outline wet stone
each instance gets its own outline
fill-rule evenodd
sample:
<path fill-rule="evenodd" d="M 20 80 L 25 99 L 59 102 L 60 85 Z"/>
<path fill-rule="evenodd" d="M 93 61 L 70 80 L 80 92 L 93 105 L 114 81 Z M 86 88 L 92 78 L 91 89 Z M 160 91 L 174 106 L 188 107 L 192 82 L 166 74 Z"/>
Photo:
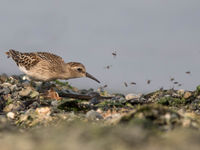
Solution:
<path fill-rule="evenodd" d="M 181 96 L 184 95 L 185 91 L 184 89 L 181 89 L 176 92 Z"/>
<path fill-rule="evenodd" d="M 0 89 L 0 94 L 4 94 L 5 95 L 10 93 L 12 91 L 7 87 L 2 88 L 4 89 Z"/>
<path fill-rule="evenodd" d="M 20 101 L 14 101 L 14 102 L 10 104 L 5 106 L 3 110 L 5 112 L 12 112 L 10 111 L 14 112 L 24 110 L 25 108 L 24 104 Z"/>
<path fill-rule="evenodd" d="M 30 92 L 31 94 L 32 88 L 30 87 L 29 87 L 22 89 L 19 93 L 19 95 L 23 97 L 28 96 L 29 96 Z"/>
<path fill-rule="evenodd" d="M 52 106 L 57 107 L 58 105 L 58 101 L 57 100 L 53 100 L 51 103 Z"/>
<path fill-rule="evenodd" d="M 33 103 L 29 105 L 29 107 L 35 109 L 41 105 L 36 101 L 34 102 Z"/>
<path fill-rule="evenodd" d="M 99 97 L 101 95 L 97 92 L 92 92 L 94 91 L 88 93 L 88 95 L 92 97 Z"/>
<path fill-rule="evenodd" d="M 91 99 L 89 103 L 91 105 L 95 105 L 101 102 L 100 101 L 100 100 L 95 97 Z"/>
<path fill-rule="evenodd" d="M 30 98 L 34 98 L 38 96 L 39 96 L 39 92 L 35 91 L 32 91 L 30 95 Z"/>
<path fill-rule="evenodd" d="M 86 118 L 90 120 L 98 120 L 103 119 L 102 115 L 99 113 L 93 110 L 91 110 L 86 113 Z"/>

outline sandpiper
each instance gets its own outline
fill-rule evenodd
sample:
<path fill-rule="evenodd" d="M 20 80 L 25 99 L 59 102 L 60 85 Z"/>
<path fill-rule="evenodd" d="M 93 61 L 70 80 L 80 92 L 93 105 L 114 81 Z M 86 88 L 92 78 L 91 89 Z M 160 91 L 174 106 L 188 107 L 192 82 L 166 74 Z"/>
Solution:
<path fill-rule="evenodd" d="M 100 83 L 97 79 L 90 74 L 86 72 L 84 65 L 78 62 L 73 62 L 65 63 L 63 59 L 61 57 L 51 53 L 46 52 L 42 52 L 24 53 L 14 50 L 11 49 L 6 53 L 9 59 L 10 56 L 16 63 L 20 70 L 26 74 L 31 78 L 38 81 L 50 81 L 58 79 L 63 79 L 65 80 L 74 78 L 87 77 L 94 80 L 99 83 Z"/>

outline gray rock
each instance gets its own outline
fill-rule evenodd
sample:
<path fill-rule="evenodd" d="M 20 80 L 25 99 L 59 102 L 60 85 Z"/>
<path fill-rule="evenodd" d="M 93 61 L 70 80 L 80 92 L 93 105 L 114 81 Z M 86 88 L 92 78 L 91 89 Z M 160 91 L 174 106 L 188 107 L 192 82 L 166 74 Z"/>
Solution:
<path fill-rule="evenodd" d="M 35 102 L 32 103 L 29 107 L 34 109 L 40 106 L 40 104 L 39 103 L 35 101 Z"/>
<path fill-rule="evenodd" d="M 24 110 L 25 108 L 24 104 L 20 101 L 15 101 L 15 102 L 5 106 L 3 110 L 5 112 L 12 112 L 10 111 L 14 112 Z"/>
<path fill-rule="evenodd" d="M 90 92 L 87 94 L 93 97 L 99 97 L 101 95 L 97 92 L 92 92 L 94 91 Z"/>
<path fill-rule="evenodd" d="M 30 95 L 28 94 L 30 94 L 32 90 L 31 87 L 29 87 L 22 89 L 19 93 L 19 95 L 23 97 L 28 96 Z"/>
<path fill-rule="evenodd" d="M 35 91 L 32 91 L 30 95 L 31 98 L 35 98 L 35 97 L 39 96 L 39 92 Z"/>
<path fill-rule="evenodd" d="M 89 103 L 91 105 L 95 105 L 99 103 L 100 103 L 100 99 L 99 101 L 98 99 L 94 97 L 94 98 L 91 99 Z"/>
<path fill-rule="evenodd" d="M 51 105 L 56 107 L 57 105 L 58 107 L 58 102 L 59 101 L 55 100 L 51 102 Z"/>
<path fill-rule="evenodd" d="M 90 120 L 98 120 L 103 119 L 103 118 L 101 114 L 93 110 L 89 111 L 86 113 L 86 118 L 88 118 Z"/>
<path fill-rule="evenodd" d="M 4 88 L 0 90 L 0 94 L 5 94 L 5 95 L 10 93 L 11 91 L 8 87 L 4 87 Z"/>

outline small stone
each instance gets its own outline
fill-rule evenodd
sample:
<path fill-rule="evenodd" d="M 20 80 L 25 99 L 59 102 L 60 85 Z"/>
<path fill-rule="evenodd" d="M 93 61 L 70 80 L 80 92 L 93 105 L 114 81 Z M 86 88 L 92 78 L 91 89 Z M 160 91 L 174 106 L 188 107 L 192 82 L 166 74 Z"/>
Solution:
<path fill-rule="evenodd" d="M 10 89 L 8 87 L 4 87 L 4 88 L 0 90 L 0 94 L 4 94 L 5 95 L 10 93 Z"/>
<path fill-rule="evenodd" d="M 22 78 L 22 80 L 26 80 L 30 81 L 30 78 L 28 76 L 24 75 Z"/>
<path fill-rule="evenodd" d="M 181 89 L 176 92 L 181 96 L 185 93 L 185 90 L 183 89 Z"/>
<path fill-rule="evenodd" d="M 36 101 L 34 102 L 30 105 L 29 106 L 30 108 L 34 108 L 35 109 L 41 105 Z"/>
<path fill-rule="evenodd" d="M 30 95 L 31 98 L 35 98 L 35 97 L 39 96 L 39 92 L 35 91 L 32 91 Z"/>
<path fill-rule="evenodd" d="M 40 107 L 42 108 L 37 108 L 36 111 L 37 114 L 40 115 L 50 116 L 51 112 L 50 108 L 48 107 Z"/>
<path fill-rule="evenodd" d="M 8 104 L 10 105 L 6 105 L 6 107 L 4 107 L 3 111 L 5 112 L 9 112 L 13 110 L 14 106 L 14 104 Z"/>
<path fill-rule="evenodd" d="M 27 114 L 24 114 L 20 115 L 19 121 L 21 122 L 25 122 L 28 118 L 29 116 Z"/>
<path fill-rule="evenodd" d="M 99 102 L 100 104 L 100 100 L 99 100 L 95 97 L 91 99 L 89 103 L 89 104 L 94 105 L 98 104 Z"/>
<path fill-rule="evenodd" d="M 125 97 L 126 100 L 135 99 L 139 99 L 141 96 L 141 94 L 136 94 L 130 93 L 131 94 L 127 94 Z"/>
<path fill-rule="evenodd" d="M 23 97 L 28 96 L 29 96 L 30 92 L 31 94 L 32 88 L 30 87 L 29 87 L 22 89 L 19 93 L 19 95 Z"/>
<path fill-rule="evenodd" d="M 101 95 L 99 93 L 95 92 L 89 92 L 88 95 L 90 95 L 92 97 L 99 97 Z"/>
<path fill-rule="evenodd" d="M 51 103 L 52 106 L 58 106 L 58 101 L 57 100 L 53 100 Z"/>
<path fill-rule="evenodd" d="M 15 102 L 5 106 L 3 110 L 4 112 L 8 112 L 12 111 L 12 112 L 24 110 L 25 108 L 24 104 L 20 101 L 15 101 Z"/>
<path fill-rule="evenodd" d="M 186 99 L 189 98 L 192 94 L 193 93 L 187 91 L 187 93 L 186 91 L 183 97 Z"/>
<path fill-rule="evenodd" d="M 182 123 L 183 127 L 190 127 L 191 124 L 191 120 L 186 118 L 185 118 Z"/>
<path fill-rule="evenodd" d="M 11 86 L 10 89 L 12 91 L 16 91 L 17 89 L 17 88 L 16 84 L 15 84 Z"/>
<path fill-rule="evenodd" d="M 11 119 L 14 119 L 15 117 L 15 113 L 11 112 L 8 112 L 6 116 Z"/>
<path fill-rule="evenodd" d="M 3 87 L 11 87 L 13 85 L 7 82 L 4 83 L 0 85 Z"/>
<path fill-rule="evenodd" d="M 103 119 L 102 115 L 99 113 L 93 110 L 91 110 L 86 113 L 86 118 L 88 118 L 90 120 L 98 120 Z"/>

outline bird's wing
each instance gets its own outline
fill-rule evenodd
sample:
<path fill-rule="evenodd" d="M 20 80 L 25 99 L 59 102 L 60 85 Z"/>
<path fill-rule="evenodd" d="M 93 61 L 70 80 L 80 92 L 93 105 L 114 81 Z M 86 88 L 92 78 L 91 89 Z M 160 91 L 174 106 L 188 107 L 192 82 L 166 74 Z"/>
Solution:
<path fill-rule="evenodd" d="M 16 63 L 19 66 L 25 67 L 28 70 L 37 64 L 40 60 L 36 55 L 35 53 L 22 53 L 18 51 L 10 49 L 8 52 L 5 53 L 9 56 L 7 57 L 12 57 L 12 58 Z"/>
<path fill-rule="evenodd" d="M 51 64 L 50 67 L 51 69 L 55 69 L 56 67 L 60 66 L 65 63 L 64 62 L 62 58 L 54 54 L 53 54 L 46 52 L 27 53 L 22 53 L 18 51 L 14 50 L 8 50 L 10 51 L 5 53 L 9 56 L 7 57 L 12 57 L 12 58 L 16 63 L 18 66 L 22 66 L 26 68 L 28 70 L 29 70 L 37 64 L 42 61 L 45 61 Z"/>
<path fill-rule="evenodd" d="M 51 53 L 45 52 L 38 52 L 36 53 L 39 58 L 43 60 L 45 60 L 51 63 L 56 65 L 60 65 L 64 63 L 64 59 L 63 61 L 62 57 L 56 55 Z"/>

